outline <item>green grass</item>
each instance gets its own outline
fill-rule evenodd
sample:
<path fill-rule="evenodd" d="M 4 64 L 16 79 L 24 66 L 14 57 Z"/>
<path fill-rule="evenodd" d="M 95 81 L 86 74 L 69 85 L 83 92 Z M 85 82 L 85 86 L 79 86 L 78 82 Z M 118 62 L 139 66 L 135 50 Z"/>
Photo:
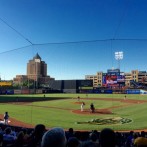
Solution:
<path fill-rule="evenodd" d="M 95 129 L 100 130 L 106 127 L 109 127 L 115 130 L 126 130 L 143 129 L 147 129 L 147 125 L 146 124 L 147 120 L 146 116 L 147 108 L 147 103 L 139 104 L 135 104 L 128 106 L 112 109 L 113 114 L 109 114 L 100 115 L 102 114 L 88 115 L 81 115 L 73 113 L 72 110 L 80 109 L 80 104 L 75 104 L 76 101 L 77 103 L 77 96 L 80 96 L 80 98 L 85 98 L 80 100 L 86 102 L 86 104 L 84 108 L 89 109 L 90 104 L 93 103 L 97 109 L 103 109 L 108 108 L 114 106 L 121 106 L 126 104 L 119 101 L 111 101 L 97 100 L 100 98 L 114 98 L 119 100 L 123 100 L 124 96 L 124 94 L 88 94 L 88 96 L 85 94 L 45 94 L 46 101 L 41 101 L 37 102 L 29 103 L 25 105 L 16 105 L 8 103 L 0 103 L 0 113 L 2 114 L 6 111 L 8 111 L 11 119 L 11 117 L 24 122 L 35 125 L 40 123 L 45 124 L 46 128 L 57 127 L 62 127 L 65 129 L 72 127 L 76 130 L 93 130 Z M 119 117 L 130 118 L 134 121 L 133 122 L 129 124 L 117 125 L 98 125 L 80 124 L 76 124 L 76 122 L 82 121 L 88 121 L 95 118 L 106 118 L 108 117 Z M 24 100 L 26 99 L 30 99 L 30 98 L 35 100 L 44 97 L 43 93 L 37 95 L 12 95 L 0 96 L 0 100 L 4 100 L 6 101 L 13 100 L 15 101 L 17 97 Z M 147 96 L 145 94 L 144 96 L 138 95 L 127 95 L 127 99 L 146 100 L 147 100 Z M 86 98 L 97 98 L 89 100 Z M 64 98 L 66 99 L 61 99 Z"/>

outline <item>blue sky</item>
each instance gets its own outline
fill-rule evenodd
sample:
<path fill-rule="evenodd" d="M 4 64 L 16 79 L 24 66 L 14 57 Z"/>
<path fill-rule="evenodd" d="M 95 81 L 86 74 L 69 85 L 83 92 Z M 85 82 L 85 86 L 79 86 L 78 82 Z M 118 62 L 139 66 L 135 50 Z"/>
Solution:
<path fill-rule="evenodd" d="M 0 0 L 0 60 L 1 58 L 0 67 L 0 74 L 2 79 L 12 79 L 19 74 L 26 74 L 26 68 L 28 60 L 32 59 L 37 52 L 48 65 L 48 75 L 57 79 L 84 79 L 85 75 L 94 74 L 98 71 L 102 71 L 106 72 L 110 67 L 118 68 L 118 63 L 114 57 L 114 52 L 119 51 L 124 51 L 124 58 L 120 64 L 121 71 L 129 72 L 133 69 L 143 70 L 143 71 L 147 70 L 146 62 L 147 48 L 147 40 L 120 40 L 123 39 L 147 39 L 147 0 L 20 0 Z M 50 44 L 43 44 L 45 43 L 53 43 L 68 42 L 83 41 L 86 40 L 106 40 L 102 41 L 79 43 Z M 12 28 L 16 30 L 29 40 L 34 44 L 42 44 L 44 45 L 35 45 L 31 46 L 31 44 L 17 33 Z M 11 28 L 2 21 L 3 20 L 12 27 Z M 12 50 L 23 47 L 25 48 L 16 50 Z"/>

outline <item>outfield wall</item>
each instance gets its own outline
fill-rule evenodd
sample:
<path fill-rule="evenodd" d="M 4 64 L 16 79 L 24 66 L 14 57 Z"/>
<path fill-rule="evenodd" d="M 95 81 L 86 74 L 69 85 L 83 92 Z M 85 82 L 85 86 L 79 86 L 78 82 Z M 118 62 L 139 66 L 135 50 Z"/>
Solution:
<path fill-rule="evenodd" d="M 127 89 L 126 92 L 126 94 L 147 94 L 147 91 L 140 89 Z"/>
<path fill-rule="evenodd" d="M 91 93 L 104 94 L 112 94 L 113 92 L 113 90 L 109 89 L 100 90 L 96 89 L 82 89 L 81 88 L 80 93 Z"/>
<path fill-rule="evenodd" d="M 38 94 L 42 94 L 43 92 L 43 90 L 41 89 L 21 89 L 23 90 L 16 89 L 12 90 L 14 89 L 8 89 L 6 90 L 0 90 L 0 94 L 2 95 L 9 94 L 7 95 L 11 94 L 9 95 L 16 94 L 34 94 L 34 93 Z"/>
<path fill-rule="evenodd" d="M 9 95 L 18 94 L 32 94 L 37 93 L 35 94 L 50 93 L 87 93 L 91 94 L 89 93 L 93 94 L 91 93 L 100 94 L 119 94 L 117 93 L 122 94 L 147 94 L 147 91 L 140 89 L 132 89 L 122 90 L 124 91 L 120 90 L 118 91 L 110 89 L 79 89 L 79 91 L 76 89 L 63 89 L 63 91 L 59 90 L 61 91 L 55 90 L 50 90 L 34 89 L 25 89 L 19 90 L 20 89 L 11 90 L 13 89 L 9 89 L 5 90 L 0 90 L 0 94 L 2 95 L 9 94 L 7 95 L 11 94 Z"/>

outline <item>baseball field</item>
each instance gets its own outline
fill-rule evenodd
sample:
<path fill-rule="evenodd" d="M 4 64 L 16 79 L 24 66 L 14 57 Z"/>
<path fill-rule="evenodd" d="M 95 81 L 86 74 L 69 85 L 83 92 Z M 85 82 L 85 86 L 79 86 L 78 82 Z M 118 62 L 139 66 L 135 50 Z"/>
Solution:
<path fill-rule="evenodd" d="M 117 131 L 142 130 L 147 130 L 147 95 L 131 94 L 126 95 L 126 100 L 124 94 L 44 94 L 34 94 L 30 95 L 0 95 L 0 118 L 2 122 L 4 112 L 8 111 L 10 118 L 9 117 L 10 123 L 8 124 L 17 126 L 28 127 L 33 127 L 37 124 L 44 124 L 47 128 L 58 127 L 62 127 L 65 129 L 69 129 L 71 126 L 75 130 L 91 131 L 92 130 L 100 130 L 107 127 L 111 128 Z M 93 113 L 90 112 L 90 104 L 93 103 L 95 108 L 95 112 Z M 83 102 L 85 103 L 83 112 L 81 110 L 81 103 Z M 79 100 L 77 99 L 78 95 L 80 98 Z"/>

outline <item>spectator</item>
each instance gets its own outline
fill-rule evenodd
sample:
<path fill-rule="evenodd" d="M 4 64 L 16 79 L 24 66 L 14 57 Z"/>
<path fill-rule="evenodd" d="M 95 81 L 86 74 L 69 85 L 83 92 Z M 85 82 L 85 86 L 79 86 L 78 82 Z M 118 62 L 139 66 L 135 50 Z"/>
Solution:
<path fill-rule="evenodd" d="M 46 132 L 43 136 L 42 140 L 41 147 L 66 147 L 66 138 L 64 130 L 61 128 L 54 128 Z"/>
<path fill-rule="evenodd" d="M 93 132 L 89 134 L 89 139 L 93 142 L 98 146 L 99 142 L 98 144 L 98 135 L 97 137 L 96 133 Z"/>
<path fill-rule="evenodd" d="M 67 141 L 70 137 L 74 137 L 74 133 L 73 128 L 69 128 L 69 129 L 66 133 L 66 135 Z"/>
<path fill-rule="evenodd" d="M 116 143 L 116 138 L 115 133 L 112 129 L 108 128 L 103 129 L 100 133 L 100 147 L 115 147 Z"/>
<path fill-rule="evenodd" d="M 27 144 L 29 140 L 29 136 L 30 136 L 27 131 L 27 129 L 23 128 L 22 130 L 24 134 L 24 135 L 23 139 L 25 144 Z"/>
<path fill-rule="evenodd" d="M 137 132 L 136 131 L 133 135 L 133 140 L 132 141 L 134 146 L 135 139 L 141 135 Z"/>
<path fill-rule="evenodd" d="M 11 131 L 12 131 L 10 127 L 7 127 L 4 132 L 5 132 L 3 135 L 3 145 L 8 145 L 9 143 L 9 145 L 14 143 L 16 139 L 16 136 L 12 135 L 11 136 Z"/>
<path fill-rule="evenodd" d="M 68 141 L 67 142 L 67 147 L 79 147 L 80 143 L 80 141 L 75 137 L 70 137 Z"/>
<path fill-rule="evenodd" d="M 37 147 L 41 145 L 42 137 L 44 134 L 46 130 L 44 125 L 43 124 L 40 124 L 36 125 L 33 133 L 30 138 L 30 142 L 28 143 L 28 147 Z"/>
<path fill-rule="evenodd" d="M 77 139 L 82 140 L 82 132 L 78 131 L 77 130 L 74 134 L 74 135 Z"/>
<path fill-rule="evenodd" d="M 16 136 L 17 136 L 17 131 L 16 133 L 15 127 L 11 127 L 11 135 Z"/>
<path fill-rule="evenodd" d="M 0 147 L 2 147 L 3 140 L 3 136 L 0 132 Z"/>
<path fill-rule="evenodd" d="M 0 128 L 0 134 L 3 134 L 3 131 L 1 127 Z"/>
<path fill-rule="evenodd" d="M 7 127 L 4 132 L 5 132 L 3 135 L 3 140 L 6 141 L 12 141 L 12 143 L 15 139 L 16 141 L 16 136 L 12 135 L 11 132 L 12 131 L 10 127 Z"/>
<path fill-rule="evenodd" d="M 116 134 L 116 145 L 120 147 L 124 146 L 124 136 L 119 132 L 114 133 Z"/>
<path fill-rule="evenodd" d="M 125 142 L 126 146 L 127 147 L 131 147 L 133 145 L 133 141 L 134 135 L 133 136 L 134 132 L 132 131 L 130 131 L 129 135 L 126 140 L 126 144 Z"/>
<path fill-rule="evenodd" d="M 134 142 L 134 145 L 138 147 L 143 146 L 147 146 L 147 138 L 145 138 L 145 132 L 143 130 L 141 133 L 141 136 L 136 138 Z"/>
<path fill-rule="evenodd" d="M 17 138 L 13 146 L 16 147 L 23 147 L 24 143 L 23 136 L 24 138 L 24 133 L 21 131 L 20 131 L 17 136 Z"/>
<path fill-rule="evenodd" d="M 86 141 L 82 142 L 82 143 L 80 147 L 100 147 L 94 143 L 95 142 L 89 141 Z M 107 145 L 107 147 L 108 147 L 108 146 Z"/>

